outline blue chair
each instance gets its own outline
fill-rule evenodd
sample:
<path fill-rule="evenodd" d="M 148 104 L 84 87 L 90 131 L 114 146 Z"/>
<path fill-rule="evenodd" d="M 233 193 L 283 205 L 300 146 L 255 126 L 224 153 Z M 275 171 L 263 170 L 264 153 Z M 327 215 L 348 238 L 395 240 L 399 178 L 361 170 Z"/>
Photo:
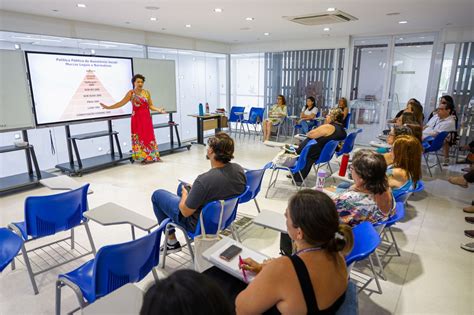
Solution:
<path fill-rule="evenodd" d="M 352 113 L 353 112 L 349 112 L 345 119 L 344 120 L 343 124 L 345 129 L 349 129 L 350 128 L 350 124 Z"/>
<path fill-rule="evenodd" d="M 268 162 L 262 169 L 254 170 L 246 170 L 245 175 L 246 175 L 247 185 L 250 187 L 246 194 L 242 196 L 239 200 L 239 204 L 245 203 L 253 200 L 257 208 L 258 213 L 262 212 L 261 211 L 256 199 L 256 197 L 260 191 L 264 175 L 266 170 L 272 166 L 272 162 Z"/>
<path fill-rule="evenodd" d="M 427 167 L 431 177 L 432 177 L 432 175 L 431 168 L 435 167 L 437 164 L 439 167 L 441 172 L 442 170 L 441 163 L 439 159 L 439 157 L 437 153 L 443 146 L 445 140 L 448 135 L 448 132 L 444 131 L 438 134 L 429 145 L 425 145 L 426 147 L 423 154 L 426 164 Z M 429 156 L 430 153 L 434 153 L 436 157 L 437 163 L 430 165 L 428 160 Z"/>
<path fill-rule="evenodd" d="M 269 185 L 266 192 L 265 198 L 267 198 L 269 190 L 272 186 L 276 188 L 276 184 L 280 170 L 284 170 L 290 172 L 293 184 L 296 185 L 296 183 L 293 174 L 298 173 L 302 179 L 301 170 L 306 166 L 307 156 L 309 151 L 312 146 L 316 145 L 316 140 L 312 139 L 314 140 L 309 141 L 303 149 L 296 162 L 294 166 L 290 167 L 279 165 L 271 164 L 272 171 Z M 277 172 L 276 176 L 274 181 L 272 181 L 275 171 Z M 306 187 L 305 179 L 304 178 L 302 184 Z"/>
<path fill-rule="evenodd" d="M 378 289 L 378 293 L 382 294 L 382 291 L 374 265 L 372 259 L 372 255 L 380 244 L 381 242 L 380 236 L 373 226 L 368 222 L 363 222 L 356 226 L 352 229 L 354 237 L 354 246 L 351 252 L 345 258 L 347 267 L 351 265 L 368 258 L 371 271 L 373 275 L 359 290 L 359 293 L 368 286 L 372 280 L 375 280 Z"/>
<path fill-rule="evenodd" d="M 2 272 L 11 261 L 12 263 L 12 269 L 14 269 L 14 259 L 19 252 L 23 244 L 23 239 L 19 236 L 10 230 L 6 228 L 0 228 L 0 272 Z"/>
<path fill-rule="evenodd" d="M 166 219 L 161 224 L 157 230 L 139 239 L 124 243 L 105 246 L 98 251 L 96 257 L 90 260 L 74 270 L 65 274 L 60 274 L 56 283 L 56 314 L 59 315 L 61 306 L 61 288 L 66 285 L 70 287 L 76 294 L 81 309 L 90 304 L 129 283 L 140 282 L 151 270 L 156 281 L 158 281 L 158 276 L 155 269 L 159 262 L 161 234 L 168 223 L 170 219 Z"/>
<path fill-rule="evenodd" d="M 252 125 L 256 135 L 257 133 L 257 126 L 262 124 L 264 115 L 264 108 L 254 107 L 253 106 L 250 110 L 249 114 L 249 118 L 241 121 L 241 130 L 242 128 L 245 134 L 245 131 L 244 124 L 246 125 L 248 130 L 249 134 L 251 133 L 250 130 L 249 125 Z M 260 133 L 263 134 L 263 128 Z"/>
<path fill-rule="evenodd" d="M 330 162 L 334 155 L 339 142 L 339 141 L 335 140 L 331 140 L 325 144 L 318 159 L 314 164 L 313 167 L 315 170 L 316 174 L 321 166 L 325 164 L 327 164 L 331 174 L 333 173 L 332 169 L 330 165 Z"/>
<path fill-rule="evenodd" d="M 423 181 L 421 180 L 419 180 L 416 185 L 416 187 L 414 187 L 411 191 L 411 193 L 417 193 L 423 191 L 425 189 L 425 185 Z"/>
<path fill-rule="evenodd" d="M 396 208 L 395 212 L 387 221 L 383 222 L 385 225 L 383 232 L 383 236 L 382 239 L 385 239 L 389 244 L 389 245 L 383 256 L 384 257 L 389 253 L 392 247 L 394 247 L 396 251 L 396 256 L 401 256 L 398 245 L 394 236 L 393 232 L 391 228 L 393 226 L 398 222 L 402 220 L 405 216 L 405 207 L 403 202 L 397 202 L 396 204 Z M 391 240 L 388 238 L 387 231 L 389 232 Z"/>
<path fill-rule="evenodd" d="M 87 221 L 82 215 L 88 209 L 87 198 L 87 194 L 89 183 L 77 189 L 54 195 L 27 197 L 25 201 L 25 221 L 10 224 L 9 228 L 19 235 L 22 235 L 25 242 L 22 247 L 22 253 L 35 294 L 39 294 L 35 279 L 35 276 L 54 268 L 70 262 L 74 260 L 96 252 Z M 28 254 L 29 252 L 68 240 L 70 240 L 71 250 L 74 249 L 75 244 L 74 237 L 74 228 L 84 224 L 91 247 L 91 251 L 61 262 L 57 262 L 57 264 L 46 269 L 33 272 Z M 70 237 L 59 240 L 30 249 L 27 251 L 24 244 L 63 231 L 72 231 Z"/>
<path fill-rule="evenodd" d="M 336 152 L 336 156 L 338 157 L 344 154 L 350 154 L 352 151 L 354 147 L 357 134 L 358 134 L 363 130 L 361 129 L 358 130 L 349 134 L 344 141 L 343 145 L 340 151 L 338 152 Z"/>
<path fill-rule="evenodd" d="M 229 132 L 230 134 L 232 131 L 231 123 L 236 123 L 236 127 L 235 130 L 237 130 L 238 124 L 240 122 L 243 120 L 243 114 L 245 111 L 245 107 L 241 106 L 232 106 L 230 112 L 228 120 Z M 243 113 L 241 114 L 236 114 L 238 113 Z"/>
<path fill-rule="evenodd" d="M 197 225 L 194 232 L 187 231 L 185 228 L 174 222 L 169 222 L 165 231 L 165 244 L 163 252 L 162 267 L 164 269 L 167 253 L 167 246 L 166 246 L 169 236 L 169 230 L 173 228 L 181 230 L 185 237 L 188 249 L 194 263 L 195 257 L 191 245 L 191 240 L 205 232 L 205 234 L 215 234 L 225 229 L 230 228 L 234 239 L 239 240 L 233 225 L 233 221 L 235 220 L 238 207 L 239 199 L 247 193 L 249 189 L 247 185 L 245 190 L 241 195 L 224 200 L 213 201 L 205 205 L 201 212 Z"/>

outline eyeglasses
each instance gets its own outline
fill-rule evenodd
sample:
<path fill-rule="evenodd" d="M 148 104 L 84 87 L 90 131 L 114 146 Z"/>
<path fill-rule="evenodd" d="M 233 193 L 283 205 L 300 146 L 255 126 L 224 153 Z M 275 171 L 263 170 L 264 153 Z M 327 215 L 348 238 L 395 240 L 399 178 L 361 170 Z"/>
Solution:
<path fill-rule="evenodd" d="M 438 110 L 447 110 L 447 108 L 445 107 L 438 107 Z"/>

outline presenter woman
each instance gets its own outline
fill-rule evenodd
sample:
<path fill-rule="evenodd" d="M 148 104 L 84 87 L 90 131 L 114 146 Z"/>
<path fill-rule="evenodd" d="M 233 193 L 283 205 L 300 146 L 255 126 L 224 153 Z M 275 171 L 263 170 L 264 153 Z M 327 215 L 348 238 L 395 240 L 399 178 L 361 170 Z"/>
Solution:
<path fill-rule="evenodd" d="M 99 104 L 105 109 L 114 109 L 119 108 L 131 101 L 133 106 L 132 110 L 131 123 L 132 151 L 132 158 L 143 163 L 148 163 L 157 161 L 161 161 L 157 143 L 156 143 L 150 110 L 162 113 L 166 113 L 163 108 L 158 108 L 154 106 L 149 92 L 143 89 L 145 78 L 142 74 L 137 74 L 131 79 L 135 89 L 129 91 L 122 100 L 115 104 L 108 106 L 102 103 Z"/>

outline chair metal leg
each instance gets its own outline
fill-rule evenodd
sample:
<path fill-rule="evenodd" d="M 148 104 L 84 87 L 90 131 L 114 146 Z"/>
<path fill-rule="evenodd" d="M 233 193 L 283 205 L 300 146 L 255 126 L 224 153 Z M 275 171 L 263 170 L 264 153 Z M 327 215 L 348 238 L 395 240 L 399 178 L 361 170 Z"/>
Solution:
<path fill-rule="evenodd" d="M 401 254 L 399 250 L 398 245 L 394 236 L 392 229 L 389 227 L 388 229 L 392 239 L 393 244 L 397 253 L 397 256 L 401 256 Z"/>
<path fill-rule="evenodd" d="M 439 157 L 436 151 L 435 154 L 438 166 L 441 172 L 442 172 L 443 168 L 442 170 L 441 161 L 440 163 Z"/>
<path fill-rule="evenodd" d="M 67 314 L 71 314 L 77 310 L 81 309 L 81 310 L 89 304 L 84 300 L 84 297 L 82 293 L 82 292 L 78 286 L 73 282 L 72 282 L 65 278 L 61 278 L 57 280 L 56 285 L 56 297 L 58 297 L 58 286 L 60 286 L 59 290 L 61 290 L 61 287 L 66 286 L 70 287 L 74 292 L 77 298 L 79 304 L 79 308 L 76 308 Z M 58 299 L 56 302 L 56 311 L 58 311 Z M 60 298 L 59 300 L 59 309 L 60 307 Z M 59 293 L 59 299 L 60 297 L 60 291 Z M 55 314 L 59 315 L 59 312 Z"/>
<path fill-rule="evenodd" d="M 154 266 L 152 269 L 152 272 L 155 282 L 158 282 L 159 280 L 159 278 L 156 270 Z"/>
<path fill-rule="evenodd" d="M 384 267 L 380 259 L 380 257 L 376 250 L 374 253 L 375 253 L 376 261 L 379 267 L 380 275 L 380 277 L 384 280 L 386 280 L 385 272 L 384 271 Z"/>
<path fill-rule="evenodd" d="M 428 158 L 428 154 L 424 154 L 423 153 L 426 164 L 427 167 L 430 175 L 430 177 L 432 177 L 432 173 L 430 167 Z"/>
<path fill-rule="evenodd" d="M 254 199 L 253 199 L 257 209 L 258 213 L 261 213 L 261 211 L 257 201 L 255 197 Z"/>
<path fill-rule="evenodd" d="M 169 236 L 169 231 L 168 226 L 171 224 L 167 224 L 167 226 L 165 228 L 165 237 L 163 247 L 164 248 L 163 250 L 161 266 L 164 270 L 165 266 L 165 262 L 167 255 L 167 244 Z"/>
<path fill-rule="evenodd" d="M 96 250 L 92 237 L 89 226 L 87 221 L 83 223 L 86 230 L 87 235 L 91 246 L 92 251 L 95 257 L 96 254 Z"/>
<path fill-rule="evenodd" d="M 239 242 L 241 242 L 240 236 L 234 225 L 234 224 L 233 222 L 230 226 L 230 227 L 232 234 L 233 238 Z"/>
<path fill-rule="evenodd" d="M 265 199 L 266 197 L 267 199 L 269 190 L 272 186 L 272 181 L 275 170 L 275 168 L 273 168 L 272 171 L 268 187 L 267 188 L 266 194 L 265 195 Z"/>
<path fill-rule="evenodd" d="M 372 271 L 374 278 L 375 281 L 378 289 L 378 293 L 382 294 L 382 291 L 380 283 L 373 263 L 372 257 L 371 255 L 367 258 L 369 258 L 370 267 Z"/>
<path fill-rule="evenodd" d="M 74 228 L 71 228 L 71 250 L 74 250 L 75 244 L 75 239 Z"/>
<path fill-rule="evenodd" d="M 13 258 L 11 262 L 11 269 L 12 271 L 15 270 L 16 266 L 15 262 L 15 258 Z"/>
<path fill-rule="evenodd" d="M 27 269 L 33 288 L 34 294 L 36 295 L 39 293 L 32 269 L 28 255 L 24 244 L 23 244 L 21 249 L 22 253 Z"/>
<path fill-rule="evenodd" d="M 65 285 L 59 280 L 56 281 L 56 285 L 55 304 L 55 313 L 56 315 L 60 315 L 61 305 L 61 288 Z"/>

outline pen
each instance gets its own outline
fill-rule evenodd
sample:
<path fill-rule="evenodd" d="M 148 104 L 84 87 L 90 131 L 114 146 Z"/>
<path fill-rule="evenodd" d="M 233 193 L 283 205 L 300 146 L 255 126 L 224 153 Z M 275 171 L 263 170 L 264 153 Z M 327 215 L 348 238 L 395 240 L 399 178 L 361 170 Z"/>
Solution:
<path fill-rule="evenodd" d="M 243 267 L 244 266 L 244 262 L 239 254 L 239 263 L 242 270 L 244 280 L 247 284 L 248 281 L 245 270 Z"/>

